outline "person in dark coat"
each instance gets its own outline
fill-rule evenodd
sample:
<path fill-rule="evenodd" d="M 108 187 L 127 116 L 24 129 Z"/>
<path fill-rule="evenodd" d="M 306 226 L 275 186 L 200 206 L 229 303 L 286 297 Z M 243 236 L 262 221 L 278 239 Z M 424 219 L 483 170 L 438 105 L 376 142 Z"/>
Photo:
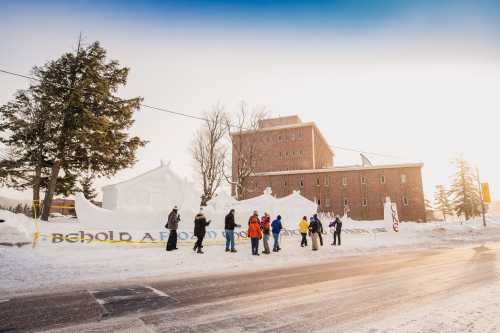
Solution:
<path fill-rule="evenodd" d="M 318 244 L 319 236 L 318 236 L 320 228 L 319 227 L 318 220 L 317 220 L 313 217 L 310 218 L 309 229 L 309 233 L 311 237 L 312 241 L 312 249 L 313 251 L 317 251 L 319 247 Z"/>
<path fill-rule="evenodd" d="M 166 250 L 168 251 L 177 250 L 177 233 L 178 225 L 181 219 L 180 220 L 180 216 L 178 213 L 178 207 L 174 206 L 173 210 L 169 213 L 167 223 L 165 227 L 170 230 L 167 243 Z"/>
<path fill-rule="evenodd" d="M 271 223 L 271 229 L 274 241 L 273 247 L 273 251 L 276 252 L 280 251 L 281 249 L 279 245 L 279 241 L 280 233 L 283 228 L 281 220 L 281 215 L 278 215 L 276 219 Z"/>
<path fill-rule="evenodd" d="M 237 252 L 235 248 L 235 246 L 234 229 L 237 227 L 241 227 L 241 225 L 235 223 L 235 218 L 234 216 L 235 210 L 231 208 L 230 213 L 226 215 L 225 220 L 225 228 L 226 248 L 225 252 L 229 252 L 229 251 L 233 253 Z"/>
<path fill-rule="evenodd" d="M 203 248 L 202 242 L 206 233 L 206 228 L 210 223 L 210 221 L 207 221 L 206 218 L 203 213 L 203 209 L 201 208 L 200 208 L 200 212 L 195 216 L 194 223 L 194 234 L 197 238 L 197 240 L 193 248 L 193 252 L 197 250 L 197 253 L 203 254 L 202 248 Z"/>
<path fill-rule="evenodd" d="M 322 235 L 324 231 L 323 228 L 323 226 L 317 215 L 318 214 L 314 214 L 314 219 L 316 222 L 318 226 L 318 236 L 320 243 L 321 246 L 323 246 L 323 240 Z"/>
<path fill-rule="evenodd" d="M 342 222 L 339 216 L 340 215 L 337 215 L 334 222 L 333 221 L 334 233 L 334 240 L 332 244 L 333 246 L 337 245 L 337 240 L 339 247 L 341 244 L 341 236 L 342 226 Z"/>

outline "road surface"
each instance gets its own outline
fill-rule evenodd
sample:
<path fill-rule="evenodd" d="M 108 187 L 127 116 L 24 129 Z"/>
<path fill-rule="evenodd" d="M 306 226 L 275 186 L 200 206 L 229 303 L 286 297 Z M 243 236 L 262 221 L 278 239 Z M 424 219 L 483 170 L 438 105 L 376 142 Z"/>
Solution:
<path fill-rule="evenodd" d="M 29 296 L 2 300 L 0 294 L 0 332 L 32 331 L 81 332 L 309 332 L 500 332 L 500 276 L 498 255 L 500 250 L 500 244 L 489 243 L 465 248 L 446 248 L 380 255 L 343 258 L 323 264 L 239 274 L 224 274 L 172 281 L 152 281 L 113 288 L 107 287 L 57 293 L 57 285 L 45 295 Z"/>

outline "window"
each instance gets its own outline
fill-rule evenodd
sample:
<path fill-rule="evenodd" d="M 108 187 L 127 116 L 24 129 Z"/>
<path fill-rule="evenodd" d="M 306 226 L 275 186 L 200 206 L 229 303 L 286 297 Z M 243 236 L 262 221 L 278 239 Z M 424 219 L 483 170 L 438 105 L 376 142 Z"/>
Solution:
<path fill-rule="evenodd" d="M 324 202 L 324 206 L 326 207 L 330 207 L 331 205 L 330 200 L 329 198 L 325 198 Z"/>
<path fill-rule="evenodd" d="M 407 182 L 407 178 L 406 174 L 401 174 L 400 179 L 401 177 L 401 183 L 403 183 L 403 184 Z"/>
<path fill-rule="evenodd" d="M 320 186 L 320 179 L 318 176 L 316 179 L 316 186 Z"/>
<path fill-rule="evenodd" d="M 325 176 L 324 181 L 324 186 L 329 186 L 330 182 L 330 176 Z"/>
<path fill-rule="evenodd" d="M 299 152 L 300 157 L 301 156 L 303 155 L 303 151 L 301 149 Z"/>
<path fill-rule="evenodd" d="M 348 199 L 344 199 L 344 207 L 347 207 L 349 204 L 349 200 Z"/>
<path fill-rule="evenodd" d="M 365 197 L 362 201 L 362 205 L 363 207 L 367 207 L 368 203 L 367 199 Z"/>
<path fill-rule="evenodd" d="M 403 205 L 405 206 L 409 206 L 409 202 L 407 197 L 405 196 L 402 197 Z"/>
<path fill-rule="evenodd" d="M 279 158 L 282 159 L 283 155 L 283 153 L 281 152 L 279 152 Z"/>
<path fill-rule="evenodd" d="M 363 176 L 361 178 L 361 183 L 363 184 L 367 184 L 367 177 Z"/>
<path fill-rule="evenodd" d="M 346 176 L 342 177 L 342 186 L 347 186 L 348 182 L 346 181 L 348 180 Z"/>
<path fill-rule="evenodd" d="M 385 176 L 383 175 L 381 175 L 380 178 L 380 184 L 385 184 L 386 182 Z"/>
<path fill-rule="evenodd" d="M 278 135 L 278 142 L 281 142 L 282 140 L 282 136 L 280 135 Z"/>
<path fill-rule="evenodd" d="M 300 179 L 300 183 L 299 184 L 302 189 L 304 186 L 304 180 L 302 179 Z"/>

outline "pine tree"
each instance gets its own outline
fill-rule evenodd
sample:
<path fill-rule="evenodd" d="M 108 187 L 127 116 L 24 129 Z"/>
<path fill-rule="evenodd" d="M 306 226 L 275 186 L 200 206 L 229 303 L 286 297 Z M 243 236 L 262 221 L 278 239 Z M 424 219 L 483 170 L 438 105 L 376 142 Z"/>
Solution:
<path fill-rule="evenodd" d="M 34 189 L 38 181 L 41 188 L 45 189 L 41 219 L 47 221 L 52 200 L 56 193 L 67 195 L 74 192 L 80 175 L 88 171 L 97 176 L 111 176 L 121 169 L 132 166 L 136 162 L 135 152 L 147 142 L 137 137 L 130 137 L 127 131 L 133 125 L 133 113 L 139 109 L 141 98 L 123 99 L 115 95 L 120 87 L 126 85 L 129 68 L 120 67 L 118 61 L 107 61 L 105 51 L 97 41 L 84 48 L 79 40 L 77 51 L 64 54 L 58 59 L 33 69 L 33 76 L 40 80 L 30 87 L 31 105 L 40 112 L 28 112 L 27 102 L 17 100 L 3 107 L 0 122 L 0 130 L 11 132 L 10 140 L 4 143 L 11 148 L 19 149 L 12 169 L 24 176 L 39 172 L 40 177 L 25 178 L 21 179 Z M 30 138 L 33 143 L 26 139 L 13 140 L 12 136 Z M 30 122 L 29 114 L 34 114 L 35 120 Z M 9 116 L 3 118 L 3 112 Z M 40 119 L 44 114 L 44 122 Z"/>
<path fill-rule="evenodd" d="M 449 199 L 449 194 L 445 187 L 442 185 L 437 185 L 436 187 L 435 200 L 435 206 L 437 211 L 441 212 L 445 221 L 446 221 L 446 217 L 449 216 L 453 215 L 453 207 Z"/>
<path fill-rule="evenodd" d="M 19 205 L 18 203 L 14 209 L 14 213 L 19 214 L 17 213 L 22 213 L 23 211 L 23 207 L 21 203 L 19 203 Z"/>
<path fill-rule="evenodd" d="M 92 175 L 87 174 L 81 177 L 79 191 L 82 192 L 86 199 L 90 200 L 90 201 L 94 200 L 97 196 L 98 195 L 93 185 L 94 180 Z"/>
<path fill-rule="evenodd" d="M 450 194 L 452 198 L 452 206 L 457 216 L 464 216 L 466 220 L 480 215 L 481 212 L 480 207 L 480 192 L 479 194 L 476 178 L 473 170 L 470 166 L 469 163 L 462 158 L 456 158 L 451 162 L 456 166 L 457 170 L 453 177 L 453 181 L 450 190 Z"/>

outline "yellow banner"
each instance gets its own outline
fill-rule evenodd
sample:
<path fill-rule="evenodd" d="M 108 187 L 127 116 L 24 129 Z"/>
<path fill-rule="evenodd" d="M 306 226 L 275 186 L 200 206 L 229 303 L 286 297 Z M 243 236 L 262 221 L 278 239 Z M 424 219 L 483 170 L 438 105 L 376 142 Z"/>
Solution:
<path fill-rule="evenodd" d="M 487 183 L 481 183 L 482 196 L 483 200 L 484 203 L 489 204 L 491 203 L 491 197 L 489 188 L 489 184 Z"/>

